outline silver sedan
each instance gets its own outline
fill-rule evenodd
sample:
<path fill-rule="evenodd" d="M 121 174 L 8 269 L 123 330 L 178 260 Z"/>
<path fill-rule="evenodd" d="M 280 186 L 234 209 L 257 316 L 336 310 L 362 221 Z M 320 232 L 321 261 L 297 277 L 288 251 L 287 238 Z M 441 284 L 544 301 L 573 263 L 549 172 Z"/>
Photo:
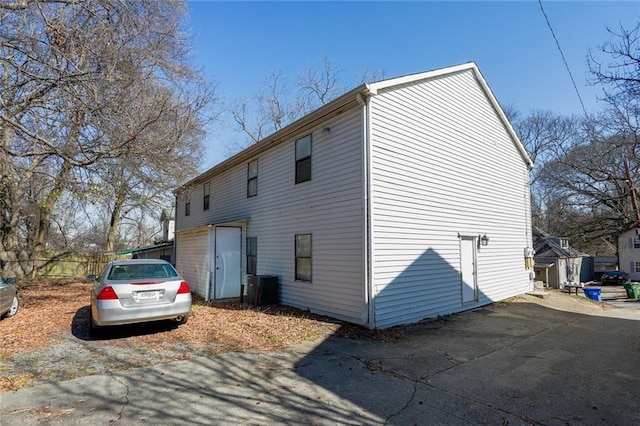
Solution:
<path fill-rule="evenodd" d="M 190 314 L 192 300 L 190 287 L 170 263 L 162 260 L 148 259 L 120 260 L 110 262 L 99 276 L 88 276 L 88 280 L 95 280 L 91 294 L 91 311 L 90 334 L 95 337 L 107 326 L 120 325 L 165 320 L 173 320 L 180 324 L 186 323 Z"/>
<path fill-rule="evenodd" d="M 11 317 L 17 314 L 19 307 L 18 291 L 15 285 L 15 279 L 11 278 L 5 279 L 0 276 L 0 319 L 4 318 Z"/>

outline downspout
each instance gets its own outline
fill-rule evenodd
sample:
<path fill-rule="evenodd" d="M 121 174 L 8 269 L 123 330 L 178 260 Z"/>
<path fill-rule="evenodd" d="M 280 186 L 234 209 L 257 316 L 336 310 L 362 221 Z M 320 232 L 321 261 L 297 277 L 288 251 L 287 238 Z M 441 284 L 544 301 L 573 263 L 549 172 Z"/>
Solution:
<path fill-rule="evenodd" d="M 173 262 L 172 263 L 174 267 L 177 267 L 177 239 L 178 217 L 178 194 L 174 192 L 175 198 L 174 211 L 173 211 L 175 223 L 174 225 L 173 248 L 172 258 Z"/>
<path fill-rule="evenodd" d="M 371 216 L 371 176 L 370 172 L 371 162 L 371 145 L 370 147 L 371 133 L 370 125 L 371 119 L 370 94 L 357 94 L 356 97 L 359 104 L 363 105 L 363 173 L 364 177 L 363 182 L 364 186 L 363 190 L 364 224 L 364 277 L 366 292 L 366 302 L 368 310 L 367 326 L 371 329 L 376 328 L 375 315 L 375 302 L 373 282 L 372 241 Z"/>
<path fill-rule="evenodd" d="M 528 167 L 525 167 L 524 176 L 524 198 L 525 206 L 524 204 L 525 220 L 525 229 L 526 247 L 530 247 L 533 248 L 532 233 L 532 218 L 531 195 L 531 187 Z M 528 286 L 530 290 L 535 290 L 535 266 L 532 260 L 532 268 L 528 268 L 529 282 Z M 526 255 L 525 253 L 525 262 L 527 262 Z"/>

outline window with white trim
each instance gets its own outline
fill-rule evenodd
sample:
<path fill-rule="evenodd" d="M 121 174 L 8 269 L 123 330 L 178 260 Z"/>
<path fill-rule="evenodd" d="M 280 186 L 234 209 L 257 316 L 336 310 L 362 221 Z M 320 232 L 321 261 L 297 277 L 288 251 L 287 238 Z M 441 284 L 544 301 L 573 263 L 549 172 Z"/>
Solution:
<path fill-rule="evenodd" d="M 312 279 L 312 234 L 295 234 L 295 281 L 306 281 L 310 282 Z"/>
<path fill-rule="evenodd" d="M 203 210 L 209 210 L 210 206 L 210 183 L 208 182 L 203 184 Z"/>
<path fill-rule="evenodd" d="M 257 195 L 258 191 L 258 161 L 257 159 L 248 163 L 247 170 L 247 197 L 253 197 Z"/>
<path fill-rule="evenodd" d="M 632 246 L 632 248 L 637 249 L 639 249 L 640 247 L 640 238 L 638 237 L 633 237 Z"/>
<path fill-rule="evenodd" d="M 632 272 L 636 273 L 640 272 L 640 262 L 633 262 L 634 267 L 634 271 Z"/>
<path fill-rule="evenodd" d="M 311 133 L 297 140 L 295 144 L 295 182 L 296 184 L 311 180 L 312 162 L 311 164 L 312 146 L 312 142 Z"/>

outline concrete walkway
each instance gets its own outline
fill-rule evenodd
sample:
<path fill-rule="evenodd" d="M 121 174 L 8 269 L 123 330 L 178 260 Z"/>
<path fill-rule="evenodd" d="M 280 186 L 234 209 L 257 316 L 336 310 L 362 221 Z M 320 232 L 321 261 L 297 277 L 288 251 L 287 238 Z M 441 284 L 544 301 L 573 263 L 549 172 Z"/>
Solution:
<path fill-rule="evenodd" d="M 637 370 L 640 353 L 640 304 L 626 309 L 554 292 L 544 299 L 528 296 L 409 327 L 399 342 L 357 341 L 336 337 L 301 345 L 279 353 L 229 353 L 108 375 L 91 377 L 0 394 L 0 422 L 3 426 L 42 423 L 53 424 L 322 424 L 466 425 L 473 424 L 616 425 L 640 424 L 640 375 Z"/>

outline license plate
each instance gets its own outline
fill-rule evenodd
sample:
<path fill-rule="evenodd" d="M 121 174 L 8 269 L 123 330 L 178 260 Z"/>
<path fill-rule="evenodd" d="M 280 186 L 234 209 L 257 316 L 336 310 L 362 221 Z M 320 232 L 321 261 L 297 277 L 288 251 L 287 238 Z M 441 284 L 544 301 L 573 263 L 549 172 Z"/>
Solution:
<path fill-rule="evenodd" d="M 159 297 L 159 292 L 157 291 L 147 291 L 145 292 L 139 292 L 136 294 L 138 300 L 145 300 L 158 299 Z"/>

